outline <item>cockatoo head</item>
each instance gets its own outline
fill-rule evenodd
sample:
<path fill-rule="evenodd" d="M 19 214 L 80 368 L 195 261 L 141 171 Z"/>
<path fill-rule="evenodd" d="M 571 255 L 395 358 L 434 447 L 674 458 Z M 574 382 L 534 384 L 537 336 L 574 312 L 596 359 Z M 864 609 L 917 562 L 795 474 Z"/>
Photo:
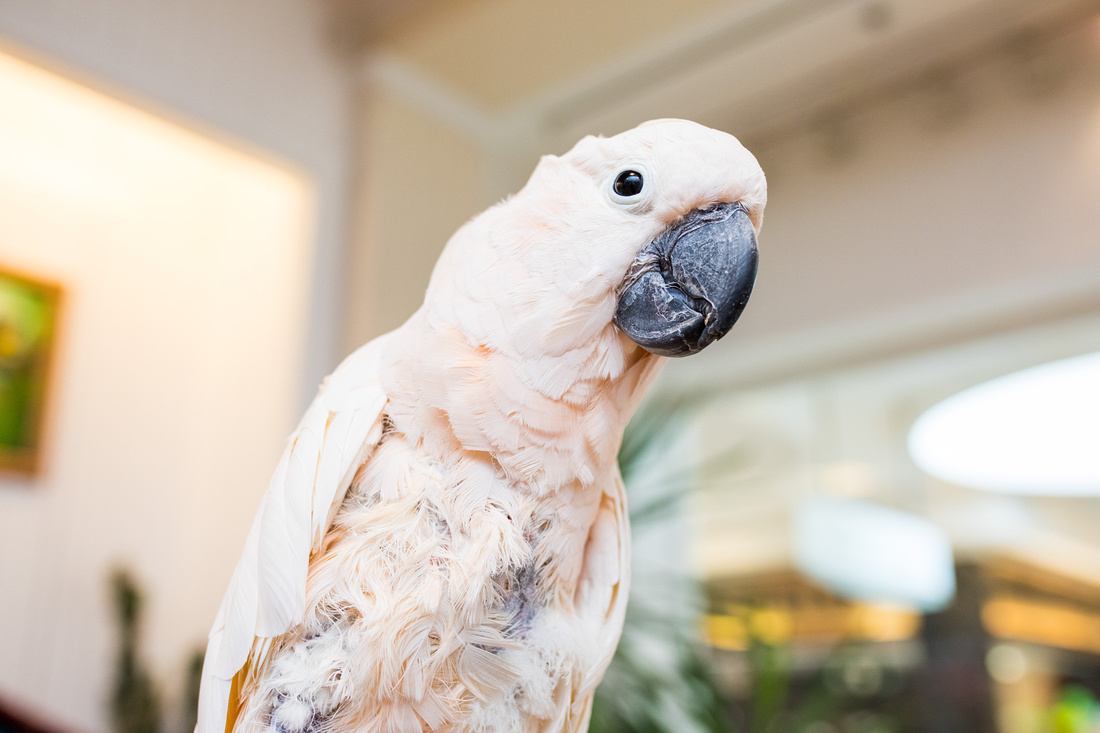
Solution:
<path fill-rule="evenodd" d="M 747 302 L 756 274 L 756 241 L 766 200 L 766 179 L 756 159 L 732 136 L 688 121 L 669 119 L 651 121 L 611 138 L 585 137 L 563 156 L 544 156 L 522 191 L 470 223 L 448 244 L 429 289 L 428 303 L 460 296 L 485 301 L 485 309 L 471 309 L 459 318 L 473 343 L 514 348 L 517 342 L 526 353 L 558 354 L 594 339 L 613 322 L 632 341 L 651 353 L 681 357 L 699 351 L 729 331 Z M 450 283 L 465 283 L 458 294 Z"/>
<path fill-rule="evenodd" d="M 755 158 L 732 136 L 683 120 L 658 120 L 610 138 L 586 137 L 564 155 L 543 157 L 525 186 L 516 194 L 474 218 L 451 237 L 436 266 L 422 307 L 390 343 L 397 358 L 382 373 L 391 423 L 438 457 L 460 448 L 491 452 L 511 480 L 541 492 L 576 481 L 587 485 L 598 467 L 614 461 L 623 428 L 666 357 L 694 354 L 726 333 L 741 313 L 753 285 L 756 269 L 756 239 L 766 199 L 765 178 Z"/>

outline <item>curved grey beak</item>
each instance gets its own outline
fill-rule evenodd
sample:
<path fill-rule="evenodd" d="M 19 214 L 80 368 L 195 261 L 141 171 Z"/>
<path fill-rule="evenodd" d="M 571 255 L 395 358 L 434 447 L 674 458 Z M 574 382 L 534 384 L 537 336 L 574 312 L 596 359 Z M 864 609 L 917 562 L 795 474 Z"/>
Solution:
<path fill-rule="evenodd" d="M 614 321 L 630 339 L 652 353 L 670 357 L 680 357 L 698 352 L 727 333 L 741 314 L 752 291 L 757 269 L 757 250 L 754 229 L 744 208 L 739 202 L 694 210 L 641 251 L 632 264 L 622 284 Z"/>

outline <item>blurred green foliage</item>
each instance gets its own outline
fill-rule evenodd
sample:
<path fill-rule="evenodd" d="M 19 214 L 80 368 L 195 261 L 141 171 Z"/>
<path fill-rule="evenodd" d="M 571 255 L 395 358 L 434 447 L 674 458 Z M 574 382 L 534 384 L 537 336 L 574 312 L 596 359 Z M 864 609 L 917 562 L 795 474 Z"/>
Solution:
<path fill-rule="evenodd" d="M 116 569 L 112 575 L 111 582 L 119 631 L 119 650 L 117 658 L 114 687 L 111 703 L 111 715 L 116 733 L 154 733 L 158 730 L 159 698 L 151 676 L 140 659 L 139 648 L 139 630 L 144 600 L 136 582 L 126 570 Z"/>
<path fill-rule="evenodd" d="M 692 598 L 701 598 L 696 585 L 685 578 L 675 578 L 663 592 L 682 595 L 684 602 L 662 605 L 632 594 L 620 644 L 595 697 L 590 727 L 591 733 L 692 733 L 719 733 L 732 730 L 729 705 L 713 672 L 706 647 L 700 642 L 698 626 L 682 611 Z M 698 466 L 665 460 L 669 447 L 681 437 L 687 414 L 682 403 L 671 404 L 651 402 L 638 411 L 628 427 L 619 454 L 620 467 L 630 498 L 630 516 L 634 532 L 648 524 L 666 521 L 678 511 L 682 498 L 695 487 Z M 660 483 L 660 490 L 641 497 L 630 488 L 643 478 Z"/>
<path fill-rule="evenodd" d="M 1051 733 L 1100 733 L 1100 703 L 1090 690 L 1076 685 L 1070 685 L 1061 691 L 1058 699 L 1049 712 L 1047 728 Z"/>

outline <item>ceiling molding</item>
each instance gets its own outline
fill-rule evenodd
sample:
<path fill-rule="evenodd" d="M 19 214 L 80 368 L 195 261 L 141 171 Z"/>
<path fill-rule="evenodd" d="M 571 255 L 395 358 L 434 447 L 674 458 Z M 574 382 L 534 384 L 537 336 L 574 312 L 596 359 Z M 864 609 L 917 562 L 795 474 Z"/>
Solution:
<path fill-rule="evenodd" d="M 452 127 L 486 147 L 492 147 L 499 136 L 502 121 L 500 117 L 480 107 L 465 95 L 451 88 L 434 77 L 416 68 L 396 55 L 382 51 L 366 54 L 361 65 L 361 78 L 365 84 L 379 86 L 400 97 L 423 112 Z"/>

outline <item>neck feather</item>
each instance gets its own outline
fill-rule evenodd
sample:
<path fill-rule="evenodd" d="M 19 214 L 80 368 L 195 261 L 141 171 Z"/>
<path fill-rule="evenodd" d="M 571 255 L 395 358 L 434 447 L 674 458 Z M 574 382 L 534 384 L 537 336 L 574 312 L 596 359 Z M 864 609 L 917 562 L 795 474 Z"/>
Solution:
<path fill-rule="evenodd" d="M 664 361 L 635 346 L 611 323 L 594 339 L 554 356 L 527 357 L 481 344 L 474 344 L 455 327 L 433 328 L 421 312 L 402 328 L 394 345 L 397 356 L 383 367 L 383 383 L 390 398 L 389 417 L 399 431 L 417 440 L 441 461 L 455 451 L 489 452 L 512 483 L 540 494 L 571 484 L 587 485 L 613 466 L 627 421 Z"/>

